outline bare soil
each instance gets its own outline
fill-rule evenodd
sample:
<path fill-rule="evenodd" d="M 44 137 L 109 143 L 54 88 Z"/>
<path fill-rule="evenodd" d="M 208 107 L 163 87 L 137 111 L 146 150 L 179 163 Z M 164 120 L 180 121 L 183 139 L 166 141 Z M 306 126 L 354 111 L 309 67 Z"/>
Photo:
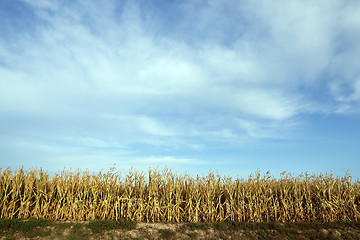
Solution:
<path fill-rule="evenodd" d="M 99 233 L 94 232 L 83 223 L 69 223 L 56 225 L 56 223 L 50 226 L 40 227 L 27 232 L 18 231 L 14 232 L 10 231 L 4 231 L 0 233 L 0 240 L 8 240 L 12 239 L 21 240 L 29 239 L 50 240 L 78 240 L 82 239 L 87 240 L 103 239 L 107 240 L 124 239 L 141 239 L 145 240 L 162 239 L 187 239 L 192 240 L 199 239 L 237 239 L 241 240 L 264 239 L 286 239 L 290 240 L 297 239 L 305 240 L 326 239 L 332 240 L 339 239 L 360 239 L 360 229 L 357 225 L 351 226 L 344 226 L 332 228 L 322 228 L 317 226 L 297 227 L 289 227 L 282 224 L 277 224 L 269 228 L 268 226 L 261 228 L 253 229 L 246 227 L 242 229 L 230 224 L 177 224 L 173 223 L 169 224 L 159 223 L 137 223 L 135 229 L 120 229 L 104 230 Z"/>

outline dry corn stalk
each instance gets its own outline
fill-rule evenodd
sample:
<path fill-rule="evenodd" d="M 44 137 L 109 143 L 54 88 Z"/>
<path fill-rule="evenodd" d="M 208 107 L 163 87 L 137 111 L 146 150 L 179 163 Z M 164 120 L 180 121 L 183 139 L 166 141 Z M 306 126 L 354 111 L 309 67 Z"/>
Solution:
<path fill-rule="evenodd" d="M 319 175 L 313 175 L 303 174 L 297 177 L 283 173 L 280 179 L 275 179 L 268 173 L 262 176 L 258 170 L 247 179 L 224 177 L 210 172 L 205 176 L 176 175 L 166 168 L 162 171 L 156 170 L 149 170 L 148 174 L 140 173 L 132 169 L 124 178 L 112 168 L 108 173 L 91 174 L 87 172 L 73 172 L 64 170 L 52 177 L 42 170 L 23 171 L 23 167 L 13 172 L 10 168 L 3 171 L 0 167 L 0 218 L 27 218 L 32 217 L 56 220 L 67 220 L 76 221 L 100 219 L 126 219 L 142 222 L 210 222 L 233 221 L 253 222 L 268 221 L 290 222 L 309 221 L 320 221 L 329 222 L 341 220 L 360 221 L 360 182 L 352 180 L 351 176 L 347 174 L 343 177 L 335 177 L 331 174 Z"/>

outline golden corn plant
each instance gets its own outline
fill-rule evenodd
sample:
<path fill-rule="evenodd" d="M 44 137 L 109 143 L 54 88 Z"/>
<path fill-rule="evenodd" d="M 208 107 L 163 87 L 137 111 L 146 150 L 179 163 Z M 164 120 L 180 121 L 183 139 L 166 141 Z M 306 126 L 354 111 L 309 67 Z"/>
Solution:
<path fill-rule="evenodd" d="M 147 174 L 138 172 L 132 169 L 124 177 L 113 168 L 107 173 L 90 174 L 87 170 L 74 172 L 64 170 L 51 177 L 41 169 L 25 171 L 22 167 L 14 171 L 9 168 L 4 170 L 0 169 L 0 218 L 45 218 L 53 220 L 69 220 L 74 221 L 102 219 L 126 219 L 142 222 L 212 222 L 233 221 L 250 222 L 271 221 L 286 222 L 319 221 L 329 222 L 342 220 L 351 221 L 360 221 L 360 180 L 354 181 L 348 173 L 343 177 L 335 177 L 331 174 L 310 175 L 306 173 L 296 177 L 290 174 L 282 173 L 280 179 L 273 178 L 269 172 L 262 176 L 258 170 L 247 179 L 226 177 L 210 172 L 204 176 L 178 175 L 166 168 L 161 171 L 157 169 L 149 170 Z"/>

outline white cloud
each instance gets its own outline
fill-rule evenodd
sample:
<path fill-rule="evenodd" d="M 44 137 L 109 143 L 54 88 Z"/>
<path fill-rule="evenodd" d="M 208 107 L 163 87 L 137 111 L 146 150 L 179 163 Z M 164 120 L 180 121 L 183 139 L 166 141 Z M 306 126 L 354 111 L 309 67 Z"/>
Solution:
<path fill-rule="evenodd" d="M 150 157 L 140 158 L 132 161 L 139 164 L 141 163 L 144 164 L 199 164 L 199 161 L 194 159 L 186 158 L 181 158 L 170 156 L 154 156 Z"/>
<path fill-rule="evenodd" d="M 204 46 L 201 57 L 204 62 L 204 66 L 209 72 L 209 77 L 208 81 L 212 82 L 216 82 L 220 84 L 242 83 L 247 84 L 251 83 L 256 85 L 258 80 L 260 80 L 259 77 L 260 72 L 257 65 L 249 55 L 242 49 L 230 49 L 218 45 L 212 44 Z"/>
<path fill-rule="evenodd" d="M 338 104 L 335 111 L 338 113 L 346 114 L 347 113 L 359 113 L 360 95 L 360 79 L 357 79 L 359 80 L 347 82 L 343 80 L 333 81 L 330 86 L 330 88 L 331 92 Z"/>
<path fill-rule="evenodd" d="M 121 145 L 115 142 L 111 142 L 104 140 L 100 138 L 92 137 L 87 137 L 71 136 L 67 136 L 69 137 L 64 137 L 63 140 L 66 145 L 73 146 L 83 147 L 90 148 L 119 148 L 122 146 Z"/>
<path fill-rule="evenodd" d="M 174 30 L 159 26 L 155 16 L 151 17 L 155 10 L 149 9 L 145 18 L 140 6 L 133 2 L 126 3 L 124 9 L 116 8 L 116 1 L 62 3 L 42 0 L 44 1 L 25 1 L 34 8 L 39 20 L 32 35 L 24 38 L 13 39 L 13 44 L 23 51 L 16 51 L 8 46 L 5 41 L 0 41 L 0 55 L 5 57 L 6 64 L 0 66 L 0 112 L 9 111 L 31 115 L 38 119 L 49 119 L 53 134 L 67 140 L 70 145 L 93 147 L 123 146 L 136 143 L 180 149 L 205 150 L 207 142 L 242 141 L 247 138 L 275 138 L 287 136 L 287 132 L 299 126 L 295 118 L 302 113 L 323 112 L 349 112 L 358 106 L 360 91 L 358 76 L 359 72 L 359 44 L 353 41 L 348 49 L 339 37 L 342 33 L 352 39 L 360 36 L 356 27 L 360 20 L 356 13 L 359 5 L 341 8 L 341 1 L 282 1 L 209 2 L 205 8 L 201 2 L 189 2 L 181 4 L 181 13 L 184 17 L 167 24 L 174 24 Z M 317 93 L 324 91 L 333 98 L 327 104 L 316 99 Z M 315 93 L 311 97 L 301 89 L 306 86 Z M 343 92 L 344 85 L 352 91 Z M 340 80 L 335 80 L 335 76 L 345 76 Z M 334 108 L 333 101 L 340 105 Z"/>
<path fill-rule="evenodd" d="M 281 120 L 290 118 L 299 112 L 299 108 L 296 106 L 295 97 L 284 96 L 284 94 L 279 93 L 275 91 L 273 92 L 268 90 L 262 89 L 253 89 L 247 90 L 247 89 L 242 92 L 240 89 L 236 94 L 233 93 L 234 104 L 243 112 L 254 115 L 256 117 L 262 117 L 266 119 L 274 119 Z"/>
<path fill-rule="evenodd" d="M 137 120 L 139 121 L 140 128 L 144 130 L 147 133 L 154 135 L 166 136 L 170 136 L 174 135 L 174 134 L 171 129 L 169 129 L 164 126 L 160 123 L 154 119 L 153 119 L 146 117 L 141 117 Z"/>
<path fill-rule="evenodd" d="M 275 121 L 260 122 L 249 120 L 237 118 L 235 122 L 239 128 L 244 130 L 247 134 L 256 139 L 263 138 L 288 138 L 288 132 L 299 127 L 299 122 L 295 121 L 288 122 L 288 121 L 283 122 Z"/>

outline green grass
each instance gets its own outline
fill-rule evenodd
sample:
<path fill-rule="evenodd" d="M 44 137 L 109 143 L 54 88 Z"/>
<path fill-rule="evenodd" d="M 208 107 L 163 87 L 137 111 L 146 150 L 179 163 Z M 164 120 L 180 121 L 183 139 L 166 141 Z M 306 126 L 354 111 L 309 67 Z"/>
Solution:
<path fill-rule="evenodd" d="M 51 229 L 45 227 L 48 227 L 51 222 L 48 220 L 31 218 L 27 220 L 19 219 L 1 219 L 0 222 L 0 231 L 1 235 L 5 236 L 10 234 L 10 235 L 16 232 L 22 232 L 25 236 L 30 238 L 39 237 L 43 237 L 51 235 Z M 6 237 L 10 239 L 9 235 Z"/>
<path fill-rule="evenodd" d="M 31 218 L 27 220 L 19 219 L 1 219 L 0 222 L 0 229 L 1 231 L 10 229 L 13 231 L 19 231 L 28 232 L 32 231 L 38 227 L 41 227 L 48 226 L 50 222 L 49 220 Z"/>

